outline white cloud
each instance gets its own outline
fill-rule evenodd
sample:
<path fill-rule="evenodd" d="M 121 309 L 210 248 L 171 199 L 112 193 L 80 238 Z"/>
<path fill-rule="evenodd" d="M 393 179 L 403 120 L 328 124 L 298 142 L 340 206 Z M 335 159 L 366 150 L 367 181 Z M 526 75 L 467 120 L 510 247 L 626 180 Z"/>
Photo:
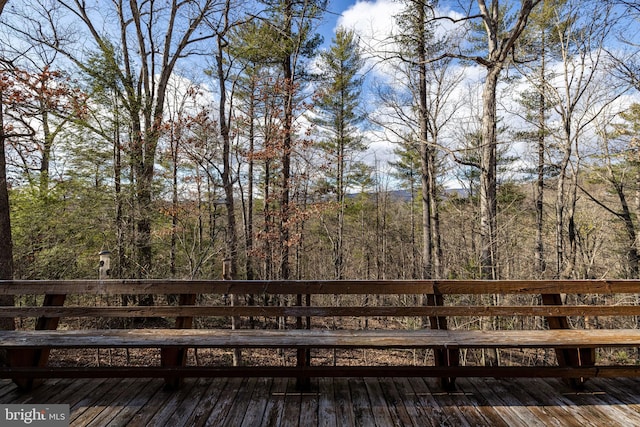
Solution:
<path fill-rule="evenodd" d="M 337 22 L 337 27 L 342 27 L 353 30 L 362 38 L 369 41 L 379 41 L 387 39 L 395 26 L 394 17 L 399 11 L 399 4 L 392 0 L 377 0 L 373 2 L 365 1 L 359 1 L 344 11 L 342 15 Z"/>

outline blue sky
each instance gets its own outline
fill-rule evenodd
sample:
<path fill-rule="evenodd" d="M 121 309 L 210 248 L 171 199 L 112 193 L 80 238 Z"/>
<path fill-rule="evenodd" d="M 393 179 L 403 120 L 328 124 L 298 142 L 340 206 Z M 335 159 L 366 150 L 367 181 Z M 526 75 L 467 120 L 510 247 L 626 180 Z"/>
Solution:
<path fill-rule="evenodd" d="M 328 11 L 324 17 L 324 21 L 319 30 L 325 39 L 325 45 L 329 45 L 335 29 L 339 24 L 348 27 L 359 27 L 366 24 L 370 29 L 373 27 L 378 27 L 380 22 L 389 21 L 393 13 L 400 8 L 400 4 L 392 0 L 377 0 L 371 1 L 357 0 L 330 0 L 328 7 Z"/>

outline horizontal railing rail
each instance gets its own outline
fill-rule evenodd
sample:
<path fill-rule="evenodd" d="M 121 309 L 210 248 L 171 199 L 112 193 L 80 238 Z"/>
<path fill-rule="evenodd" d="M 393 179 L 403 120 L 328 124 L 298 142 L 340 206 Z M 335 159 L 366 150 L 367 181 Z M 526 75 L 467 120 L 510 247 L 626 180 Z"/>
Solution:
<path fill-rule="evenodd" d="M 640 293 L 640 280 L 511 280 L 501 281 L 479 280 L 295 280 L 252 281 L 240 280 L 176 280 L 154 279 L 147 280 L 121 279 L 104 280 L 0 280 L 0 295 L 43 294 L 80 294 L 103 295 L 128 294 L 134 295 L 151 294 L 260 294 L 428 294 L 444 295 L 517 294 L 552 294 L 563 293 L 578 294 L 582 293 L 603 294 Z"/>

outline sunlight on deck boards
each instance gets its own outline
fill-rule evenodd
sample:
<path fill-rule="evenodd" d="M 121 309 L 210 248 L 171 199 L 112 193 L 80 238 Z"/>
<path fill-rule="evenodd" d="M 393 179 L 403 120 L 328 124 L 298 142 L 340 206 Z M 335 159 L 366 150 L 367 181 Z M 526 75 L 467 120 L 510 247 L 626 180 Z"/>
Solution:
<path fill-rule="evenodd" d="M 266 378 L 218 378 L 214 379 L 188 379 L 180 390 L 172 392 L 164 390 L 162 379 L 51 379 L 30 393 L 20 394 L 9 380 L 0 380 L 0 404 L 65 403 L 71 405 L 71 426 L 167 426 L 196 426 L 203 425 L 226 426 L 391 426 L 459 425 L 484 426 L 565 426 L 640 425 L 640 381 L 636 379 L 591 379 L 583 390 L 577 393 L 556 379 L 458 379 L 458 391 L 450 393 L 443 392 L 433 379 L 411 378 L 329 378 L 313 379 L 311 391 L 295 390 L 295 380 Z"/>

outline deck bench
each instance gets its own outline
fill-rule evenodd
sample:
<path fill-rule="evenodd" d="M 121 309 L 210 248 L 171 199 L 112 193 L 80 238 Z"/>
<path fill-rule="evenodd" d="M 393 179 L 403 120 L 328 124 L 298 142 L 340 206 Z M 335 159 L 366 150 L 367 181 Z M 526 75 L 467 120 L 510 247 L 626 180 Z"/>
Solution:
<path fill-rule="evenodd" d="M 22 326 L 13 331 L 0 331 L 0 349 L 7 351 L 8 366 L 0 367 L 0 378 L 12 378 L 22 389 L 29 389 L 44 377 L 164 377 L 168 386 L 177 387 L 185 377 L 254 376 L 295 377 L 303 388 L 310 377 L 363 376 L 419 376 L 440 378 L 443 388 L 454 388 L 456 377 L 560 377 L 579 388 L 588 377 L 640 377 L 640 367 L 632 356 L 620 363 L 599 362 L 596 349 L 634 349 L 640 347 L 640 329 L 635 329 L 635 318 L 640 316 L 638 301 L 640 282 L 631 280 L 565 281 L 262 281 L 98 280 L 94 281 L 0 281 L 0 294 L 15 295 L 16 306 L 0 308 L 0 316 L 17 319 Z M 161 349 L 159 366 L 53 366 L 48 358 L 53 349 Z M 284 366 L 188 364 L 188 349 L 287 349 L 295 352 L 295 363 Z M 314 352 L 324 350 L 412 350 L 431 349 L 432 363 L 363 364 L 358 366 L 314 364 Z M 460 353 L 474 349 L 488 350 L 511 349 L 547 349 L 555 354 L 555 364 L 465 364 Z M 155 295 L 155 306 L 115 305 L 121 296 Z M 521 319 L 538 319 L 539 329 L 523 329 Z M 133 326 L 113 328 L 102 326 L 117 318 Z M 147 326 L 143 319 L 172 319 L 167 324 Z M 98 321 L 100 328 L 77 328 L 78 322 Z"/>

